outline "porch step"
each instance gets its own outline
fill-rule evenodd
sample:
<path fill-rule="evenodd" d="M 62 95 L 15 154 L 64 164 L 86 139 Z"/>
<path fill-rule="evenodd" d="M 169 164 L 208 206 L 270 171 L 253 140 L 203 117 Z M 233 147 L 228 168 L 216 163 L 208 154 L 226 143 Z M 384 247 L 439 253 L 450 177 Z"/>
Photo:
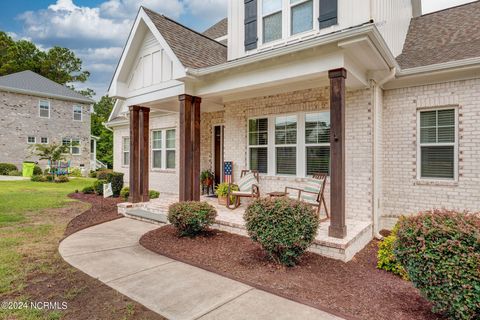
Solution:
<path fill-rule="evenodd" d="M 134 218 L 137 218 L 141 220 L 146 220 L 152 222 L 166 224 L 168 223 L 167 215 L 162 213 L 153 213 L 149 211 L 139 208 L 134 208 L 130 209 L 127 209 L 124 214 L 126 216 Z"/>

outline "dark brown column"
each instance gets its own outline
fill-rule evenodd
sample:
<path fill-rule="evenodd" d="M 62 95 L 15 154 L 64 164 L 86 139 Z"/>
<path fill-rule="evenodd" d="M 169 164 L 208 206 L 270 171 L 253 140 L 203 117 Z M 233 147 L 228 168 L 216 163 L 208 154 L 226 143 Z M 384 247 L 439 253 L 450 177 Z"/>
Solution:
<path fill-rule="evenodd" d="M 137 203 L 141 201 L 140 194 L 139 159 L 139 139 L 140 135 L 139 130 L 139 114 L 140 106 L 129 106 L 130 116 L 130 148 L 129 155 L 130 153 L 129 174 L 130 202 Z"/>
<path fill-rule="evenodd" d="M 179 201 L 198 201 L 200 197 L 199 175 L 200 171 L 200 109 L 201 99 L 188 95 L 179 95 L 180 107 L 180 152 L 179 175 Z"/>
<path fill-rule="evenodd" d="M 330 147 L 331 151 L 330 198 L 331 214 L 329 230 L 329 236 L 337 238 L 343 238 L 346 236 L 345 211 L 345 98 L 345 81 L 347 74 L 346 69 L 329 70 L 330 86 L 330 112 L 331 128 Z"/>
<path fill-rule="evenodd" d="M 141 107 L 139 111 L 139 176 L 140 202 L 148 202 L 149 200 L 149 138 L 149 115 L 150 109 L 145 107 Z"/>

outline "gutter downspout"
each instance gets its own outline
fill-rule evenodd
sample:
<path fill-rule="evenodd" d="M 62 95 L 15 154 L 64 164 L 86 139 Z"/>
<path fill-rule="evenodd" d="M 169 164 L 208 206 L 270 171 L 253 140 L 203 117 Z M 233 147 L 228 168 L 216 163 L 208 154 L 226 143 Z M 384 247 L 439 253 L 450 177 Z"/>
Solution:
<path fill-rule="evenodd" d="M 381 108 L 383 108 L 383 102 L 381 106 L 378 97 L 379 93 L 383 95 L 382 86 L 389 81 L 395 78 L 397 68 L 393 67 L 385 78 L 379 80 L 378 82 L 373 79 L 370 79 L 370 87 L 372 90 L 372 134 L 373 136 L 372 143 L 373 166 L 372 171 L 373 180 L 372 178 L 372 215 L 373 237 L 380 240 L 384 238 L 379 232 L 379 227 L 382 195 L 381 185 L 381 181 L 377 181 L 382 179 L 382 173 L 381 162 L 379 158 L 382 151 L 379 146 L 382 132 L 376 128 L 382 123 L 381 122 L 383 115 Z"/>

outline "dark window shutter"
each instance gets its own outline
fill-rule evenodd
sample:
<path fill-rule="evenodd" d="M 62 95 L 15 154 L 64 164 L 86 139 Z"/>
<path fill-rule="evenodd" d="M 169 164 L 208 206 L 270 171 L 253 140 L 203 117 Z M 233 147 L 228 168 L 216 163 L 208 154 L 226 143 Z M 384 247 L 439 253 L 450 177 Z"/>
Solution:
<path fill-rule="evenodd" d="M 338 22 L 338 0 L 320 0 L 320 8 L 319 25 L 320 29 L 326 28 L 337 24 Z"/>
<path fill-rule="evenodd" d="M 244 0 L 245 8 L 245 18 L 244 22 L 245 30 L 245 50 L 251 50 L 257 48 L 257 42 L 258 38 L 257 33 L 257 0 Z"/>

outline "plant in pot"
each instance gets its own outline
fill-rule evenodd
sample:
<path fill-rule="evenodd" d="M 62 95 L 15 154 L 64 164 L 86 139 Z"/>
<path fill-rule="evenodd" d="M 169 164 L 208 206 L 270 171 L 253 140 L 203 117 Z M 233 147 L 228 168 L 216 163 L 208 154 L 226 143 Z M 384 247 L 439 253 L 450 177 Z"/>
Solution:
<path fill-rule="evenodd" d="M 212 172 L 209 170 L 205 170 L 201 172 L 200 177 L 201 184 L 204 186 L 211 186 L 213 183 L 214 176 Z"/>
<path fill-rule="evenodd" d="M 221 205 L 226 205 L 227 203 L 227 197 L 229 189 L 229 183 L 224 182 L 216 186 L 216 188 L 215 192 L 218 198 L 218 203 Z M 238 186 L 231 184 L 230 186 L 230 190 L 233 191 L 239 191 Z M 234 201 L 233 197 L 231 197 L 230 201 Z"/>

